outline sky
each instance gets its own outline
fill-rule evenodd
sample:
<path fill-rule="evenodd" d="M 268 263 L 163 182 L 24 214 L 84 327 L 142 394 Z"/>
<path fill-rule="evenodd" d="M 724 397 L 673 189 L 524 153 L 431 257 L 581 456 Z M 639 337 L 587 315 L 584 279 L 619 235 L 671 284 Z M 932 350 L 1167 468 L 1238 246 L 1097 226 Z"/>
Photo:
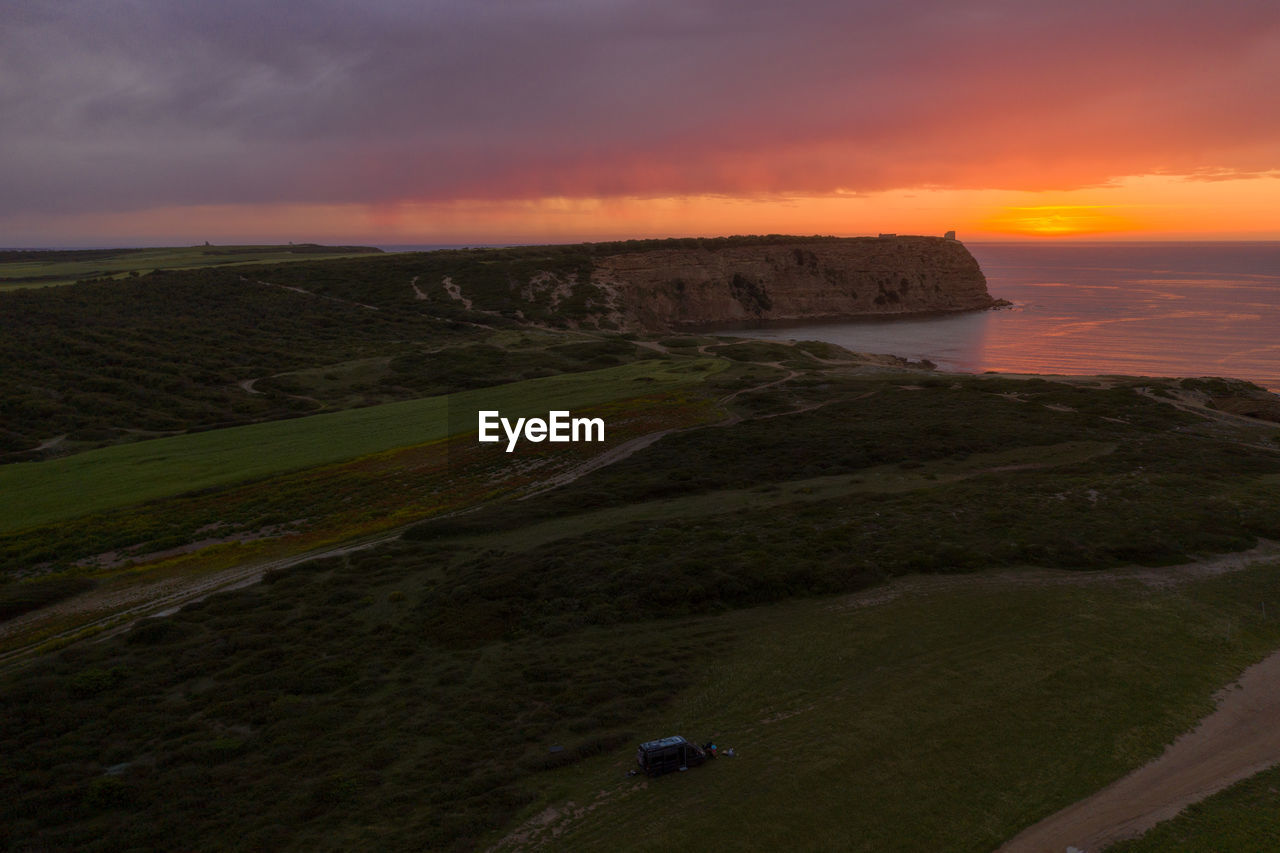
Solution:
<path fill-rule="evenodd" d="M 280 0 L 57 0 L 0 0 L 0 246 L 178 245 L 199 242 L 509 243 L 752 233 L 854 234 L 959 232 L 961 239 L 1280 239 L 1280 4 L 1272 0 L 1052 0 L 956 0 L 947 3 L 855 0 Z"/>

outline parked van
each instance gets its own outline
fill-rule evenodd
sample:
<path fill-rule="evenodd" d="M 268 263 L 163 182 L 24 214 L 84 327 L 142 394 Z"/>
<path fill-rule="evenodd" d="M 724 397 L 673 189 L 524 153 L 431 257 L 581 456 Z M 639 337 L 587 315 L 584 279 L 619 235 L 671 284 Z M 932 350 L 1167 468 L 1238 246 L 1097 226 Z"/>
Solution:
<path fill-rule="evenodd" d="M 714 752 L 690 742 L 681 736 L 672 736 L 640 744 L 637 753 L 637 761 L 641 770 L 649 776 L 657 776 L 668 772 L 685 770 L 702 764 L 714 756 Z"/>

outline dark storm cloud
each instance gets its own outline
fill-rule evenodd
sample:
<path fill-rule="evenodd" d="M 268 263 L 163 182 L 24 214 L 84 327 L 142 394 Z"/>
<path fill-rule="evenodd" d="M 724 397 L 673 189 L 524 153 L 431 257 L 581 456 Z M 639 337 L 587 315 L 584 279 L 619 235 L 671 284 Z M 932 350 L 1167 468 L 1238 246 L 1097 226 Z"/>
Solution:
<path fill-rule="evenodd" d="M 566 0 L 415 2 L 203 3 L 149 0 L 50 3 L 10 0 L 0 32 L 0 213 L 137 209 L 156 205 L 279 202 L 376 202 L 403 199 L 506 198 L 560 195 L 862 191 L 908 186 L 1041 188 L 1087 185 L 1125 174 L 1257 171 L 1279 168 L 1280 120 L 1270 88 L 1280 74 L 1280 8 L 1272 2 L 951 3 Z"/>

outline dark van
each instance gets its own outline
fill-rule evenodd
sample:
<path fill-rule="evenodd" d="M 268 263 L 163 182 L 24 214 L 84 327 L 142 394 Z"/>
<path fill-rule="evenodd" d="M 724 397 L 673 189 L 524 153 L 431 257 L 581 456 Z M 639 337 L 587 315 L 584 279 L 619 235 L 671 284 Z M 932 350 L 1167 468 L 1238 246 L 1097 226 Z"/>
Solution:
<path fill-rule="evenodd" d="M 641 770 L 649 776 L 657 776 L 669 772 L 683 770 L 705 763 L 712 756 L 708 751 L 680 736 L 672 736 L 640 744 L 637 753 L 637 761 Z"/>

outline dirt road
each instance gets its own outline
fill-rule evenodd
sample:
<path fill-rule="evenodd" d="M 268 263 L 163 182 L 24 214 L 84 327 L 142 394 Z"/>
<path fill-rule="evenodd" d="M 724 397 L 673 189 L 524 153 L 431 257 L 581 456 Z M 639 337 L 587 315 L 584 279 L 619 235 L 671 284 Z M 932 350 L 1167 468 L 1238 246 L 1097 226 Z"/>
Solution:
<path fill-rule="evenodd" d="M 74 622 L 74 626 L 52 635 L 43 635 L 28 643 L 0 653 L 0 667 L 36 655 L 51 642 L 84 636 L 100 640 L 126 630 L 140 619 L 172 614 L 185 605 L 219 592 L 227 591 L 259 582 L 268 571 L 278 570 L 307 561 L 340 555 L 376 546 L 397 537 L 402 530 L 398 529 L 389 533 L 361 539 L 343 545 L 272 560 L 250 562 L 233 568 L 195 577 L 182 576 L 110 590 L 95 590 L 51 605 L 0 624 L 0 639 L 12 637 L 45 621 L 61 619 L 83 613 L 95 614 L 95 618 Z"/>
<path fill-rule="evenodd" d="M 1280 715 L 1280 651 L 1245 672 L 1237 684 L 1222 690 L 1218 709 L 1173 743 L 1162 756 L 1102 790 L 1032 826 L 998 849 L 998 853 L 1061 853 L 1071 850 L 1094 853 L 1117 841 L 1139 836 L 1159 822 L 1174 817 L 1185 807 L 1280 762 L 1280 727 L 1275 723 Z"/>

